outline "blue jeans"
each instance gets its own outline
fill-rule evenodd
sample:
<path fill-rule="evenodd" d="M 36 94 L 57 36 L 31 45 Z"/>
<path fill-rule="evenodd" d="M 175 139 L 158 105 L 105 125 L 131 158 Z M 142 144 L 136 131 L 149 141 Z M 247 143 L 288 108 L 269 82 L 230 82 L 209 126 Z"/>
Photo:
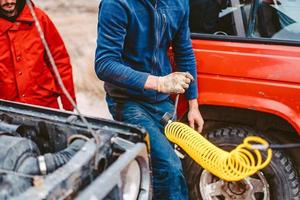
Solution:
<path fill-rule="evenodd" d="M 164 127 L 160 124 L 160 120 L 165 113 L 168 112 L 172 114 L 174 110 L 174 106 L 172 101 L 168 99 L 161 102 L 151 104 L 146 102 L 131 100 L 124 100 L 117 103 L 115 99 L 108 97 L 106 98 L 110 112 L 113 115 L 114 119 L 120 120 L 124 122 L 143 126 L 149 132 L 151 147 L 151 157 L 153 173 L 153 188 L 154 190 L 153 199 L 158 200 L 188 200 L 188 195 L 187 188 L 180 160 L 175 153 L 173 147 L 164 135 Z"/>

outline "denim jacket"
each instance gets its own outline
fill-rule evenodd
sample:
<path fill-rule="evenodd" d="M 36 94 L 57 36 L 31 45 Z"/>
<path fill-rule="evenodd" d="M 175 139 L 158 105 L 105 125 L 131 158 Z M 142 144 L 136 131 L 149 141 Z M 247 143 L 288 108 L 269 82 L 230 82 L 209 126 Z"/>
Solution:
<path fill-rule="evenodd" d="M 186 92 L 187 99 L 193 99 L 197 98 L 197 92 L 196 69 L 195 59 L 191 44 L 188 22 L 189 12 L 189 0 L 102 0 L 99 9 L 97 47 L 96 51 L 95 68 L 98 77 L 105 82 L 105 89 L 109 96 L 123 98 L 129 97 L 150 102 L 158 102 L 166 99 L 170 96 L 153 90 L 145 90 L 144 86 L 149 74 L 157 76 L 164 76 L 172 72 L 172 68 L 168 55 L 168 49 L 172 45 L 176 66 L 176 71 L 187 72 L 191 73 L 194 77 L 195 81 L 191 83 L 189 88 Z"/>

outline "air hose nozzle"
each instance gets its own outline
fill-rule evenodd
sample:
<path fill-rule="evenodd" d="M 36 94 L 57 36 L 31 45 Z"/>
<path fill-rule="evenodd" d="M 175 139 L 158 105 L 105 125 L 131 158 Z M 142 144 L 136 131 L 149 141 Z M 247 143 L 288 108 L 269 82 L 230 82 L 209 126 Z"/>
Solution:
<path fill-rule="evenodd" d="M 166 112 L 161 119 L 160 122 L 163 126 L 164 127 L 168 125 L 170 123 L 174 121 L 172 119 L 173 117 L 170 113 Z"/>

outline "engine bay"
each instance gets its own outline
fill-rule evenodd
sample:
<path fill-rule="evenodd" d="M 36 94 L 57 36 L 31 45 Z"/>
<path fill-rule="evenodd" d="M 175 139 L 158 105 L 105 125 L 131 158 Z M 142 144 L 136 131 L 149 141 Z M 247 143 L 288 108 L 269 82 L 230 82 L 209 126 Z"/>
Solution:
<path fill-rule="evenodd" d="M 117 159 L 120 155 L 126 151 L 123 146 L 113 142 L 115 137 L 132 143 L 144 142 L 146 132 L 138 127 L 107 120 L 91 118 L 87 118 L 101 143 L 97 144 L 94 137 L 80 120 L 78 116 L 72 113 L 51 110 L 38 107 L 0 101 L 0 195 L 0 199 L 64 199 L 68 197 L 73 198 L 83 189 L 91 183 Z"/>

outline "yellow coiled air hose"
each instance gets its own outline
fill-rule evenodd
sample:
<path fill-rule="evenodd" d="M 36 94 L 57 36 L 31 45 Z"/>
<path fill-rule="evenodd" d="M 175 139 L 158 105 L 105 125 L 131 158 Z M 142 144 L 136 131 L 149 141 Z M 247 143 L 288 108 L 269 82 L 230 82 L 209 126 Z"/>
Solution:
<path fill-rule="evenodd" d="M 264 168 L 270 163 L 272 156 L 272 151 L 269 147 L 267 150 L 267 158 L 264 160 L 260 151 L 253 148 L 253 144 L 258 145 L 256 144 L 268 146 L 268 142 L 259 137 L 251 136 L 245 138 L 244 143 L 238 146 L 230 152 L 225 151 L 215 146 L 200 134 L 188 126 L 178 122 L 172 122 L 166 125 L 165 130 L 166 137 L 172 142 L 179 146 L 196 162 L 205 169 L 216 176 L 226 181 L 239 181 L 252 175 Z"/>

